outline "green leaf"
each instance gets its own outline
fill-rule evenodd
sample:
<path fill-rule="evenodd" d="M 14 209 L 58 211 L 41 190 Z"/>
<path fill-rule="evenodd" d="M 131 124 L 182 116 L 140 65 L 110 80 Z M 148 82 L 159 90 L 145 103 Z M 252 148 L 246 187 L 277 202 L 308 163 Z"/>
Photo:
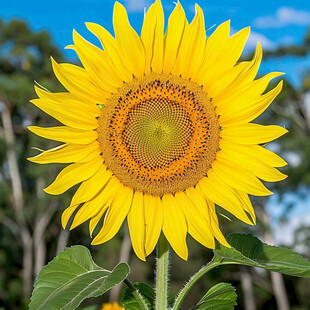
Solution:
<path fill-rule="evenodd" d="M 55 309 L 70 310 L 75 309 L 84 299 L 101 295 L 125 279 L 129 272 L 129 266 L 125 263 L 120 263 L 111 271 L 106 270 L 96 265 L 93 261 L 90 253 L 87 248 L 80 246 L 74 246 L 62 252 L 47 265 L 42 269 L 37 278 L 29 307 L 29 310 L 57 310 Z"/>
<path fill-rule="evenodd" d="M 197 310 L 233 310 L 235 305 L 237 305 L 236 300 L 237 296 L 235 292 L 235 290 L 230 284 L 226 283 L 219 283 L 214 286 L 206 293 L 198 304 L 194 309 Z"/>
<path fill-rule="evenodd" d="M 153 288 L 143 283 L 138 283 L 138 282 L 134 284 L 134 288 L 126 288 L 122 301 L 122 305 L 124 306 L 126 310 L 141 310 L 141 302 L 136 298 L 135 294 L 138 293 L 140 294 L 144 302 L 146 307 L 144 308 L 148 309 L 152 309 L 153 305 L 154 305 L 155 295 Z"/>
<path fill-rule="evenodd" d="M 304 277 L 310 277 L 310 262 L 299 254 L 289 249 L 273 246 L 263 243 L 257 238 L 249 234 L 234 233 L 229 235 L 227 238 L 228 243 L 231 245 L 231 249 L 218 244 L 215 250 L 215 254 L 222 259 L 222 263 L 227 264 L 234 263 L 257 267 L 290 275 Z"/>
<path fill-rule="evenodd" d="M 94 305 L 90 306 L 87 306 L 80 309 L 81 310 L 98 310 L 98 306 Z"/>

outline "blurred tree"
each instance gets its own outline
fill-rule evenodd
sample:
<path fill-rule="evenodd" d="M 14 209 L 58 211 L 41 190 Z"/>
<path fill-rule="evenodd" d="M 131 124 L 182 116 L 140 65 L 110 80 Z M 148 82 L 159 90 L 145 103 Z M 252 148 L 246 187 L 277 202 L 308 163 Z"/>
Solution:
<path fill-rule="evenodd" d="M 0 253 L 6 260 L 5 272 L 1 271 L 0 291 L 5 293 L 0 298 L 0 305 L 8 309 L 19 308 L 22 301 L 27 302 L 30 296 L 32 289 L 33 278 L 45 263 L 46 242 L 45 237 L 47 225 L 57 208 L 57 203 L 49 201 L 39 195 L 46 182 L 46 178 L 42 172 L 36 181 L 33 177 L 38 173 L 26 160 L 32 145 L 36 145 L 36 138 L 27 132 L 26 127 L 33 122 L 39 121 L 43 114 L 29 104 L 29 100 L 35 97 L 33 88 L 34 80 L 38 80 L 48 88 L 59 89 L 59 85 L 56 81 L 52 72 L 49 58 L 52 54 L 58 61 L 62 59 L 61 53 L 53 44 L 49 35 L 46 31 L 36 32 L 31 31 L 25 22 L 18 20 L 12 20 L 5 24 L 0 18 L 0 107 L 2 126 L 0 132 L 0 183 L 1 203 L 0 222 L 5 225 L 0 227 L 1 241 L 1 249 Z M 19 273 L 21 272 L 22 282 L 20 282 Z M 41 208 L 37 202 L 40 201 Z M 4 292 L 11 290 L 8 294 Z M 44 167 L 39 168 L 44 171 Z"/>

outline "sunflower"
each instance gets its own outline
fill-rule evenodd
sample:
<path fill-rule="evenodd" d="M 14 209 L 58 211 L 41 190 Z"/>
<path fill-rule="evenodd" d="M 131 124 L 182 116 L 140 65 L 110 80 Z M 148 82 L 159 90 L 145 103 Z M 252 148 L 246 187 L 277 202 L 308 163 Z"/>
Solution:
<path fill-rule="evenodd" d="M 103 50 L 92 44 L 73 31 L 74 44 L 66 47 L 75 50 L 84 68 L 66 63 L 59 64 L 52 58 L 52 65 L 56 76 L 68 92 L 52 93 L 36 87 L 38 98 L 31 101 L 36 106 L 61 122 L 63 126 L 47 128 L 30 126 L 29 130 L 42 137 L 64 143 L 57 147 L 43 152 L 29 160 L 38 164 L 55 163 L 70 163 L 44 191 L 50 194 L 59 195 L 75 185 L 81 183 L 73 197 L 71 203 L 62 216 L 62 224 L 64 228 L 73 216 L 72 229 L 88 220 L 91 235 L 103 216 L 105 221 L 91 244 L 101 244 L 111 239 L 119 230 L 126 217 L 134 251 L 142 261 L 152 252 L 162 231 L 176 253 L 185 260 L 189 257 L 186 242 L 187 233 L 207 248 L 215 248 L 215 238 L 225 246 L 229 246 L 220 230 L 215 208 L 215 204 L 225 209 L 242 221 L 251 225 L 255 223 L 255 214 L 248 195 L 264 196 L 272 194 L 260 180 L 271 182 L 283 180 L 286 176 L 275 168 L 287 164 L 280 157 L 261 146 L 288 132 L 283 127 L 271 125 L 265 126 L 251 122 L 268 107 L 281 90 L 282 80 L 271 91 L 265 91 L 270 81 L 283 74 L 275 71 L 255 80 L 262 57 L 262 50 L 259 43 L 251 61 L 238 62 L 250 30 L 246 28 L 231 36 L 229 21 L 222 23 L 207 39 L 204 24 L 204 16 L 200 7 L 196 4 L 196 13 L 191 23 L 187 21 L 181 3 L 177 3 L 169 18 L 166 30 L 164 35 L 164 15 L 161 2 L 157 0 L 146 13 L 140 37 L 130 25 L 125 8 L 119 2 L 115 3 L 113 17 L 115 38 L 105 29 L 95 23 L 86 23 L 87 28 L 100 40 Z"/>
<path fill-rule="evenodd" d="M 114 303 L 104 303 L 102 306 L 101 310 L 125 310 L 125 308 L 120 306 L 119 305 L 117 302 L 112 302 Z"/>

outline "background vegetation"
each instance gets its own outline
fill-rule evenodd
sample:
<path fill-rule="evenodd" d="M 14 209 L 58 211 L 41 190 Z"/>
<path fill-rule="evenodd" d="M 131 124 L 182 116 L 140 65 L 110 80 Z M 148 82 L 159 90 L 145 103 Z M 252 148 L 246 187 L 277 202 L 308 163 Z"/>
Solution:
<path fill-rule="evenodd" d="M 60 165 L 36 165 L 25 160 L 38 152 L 31 147 L 38 146 L 43 149 L 47 149 L 55 145 L 30 133 L 26 128 L 31 124 L 47 126 L 58 124 L 28 102 L 34 97 L 34 81 L 53 91 L 59 91 L 63 89 L 54 77 L 49 59 L 51 55 L 58 61 L 62 61 L 63 57 L 61 53 L 53 44 L 48 32 L 32 32 L 24 21 L 12 20 L 6 23 L 0 19 L 0 214 L 0 309 L 26 309 L 36 275 L 46 263 L 67 246 L 81 244 L 91 249 L 95 262 L 111 270 L 120 260 L 129 261 L 131 268 L 130 278 L 133 282 L 142 281 L 152 284 L 153 278 L 154 257 L 150 254 L 147 263 L 141 262 L 132 252 L 126 225 L 114 240 L 100 246 L 91 246 L 87 223 L 71 232 L 61 229 L 60 220 L 61 212 L 67 207 L 74 191 L 55 197 L 46 194 L 42 191 L 54 178 L 61 169 Z M 272 146 L 283 157 L 294 156 L 299 160 L 282 170 L 290 177 L 282 183 L 269 185 L 278 196 L 283 206 L 282 220 L 287 221 L 294 206 L 285 199 L 288 192 L 302 200 L 309 191 L 310 176 L 310 71 L 307 72 L 299 89 L 294 88 L 289 82 L 285 81 L 283 90 L 269 110 L 261 118 L 262 122 L 284 125 L 291 131 Z M 186 300 L 187 307 L 193 305 L 210 286 L 221 281 L 231 282 L 237 289 L 239 309 L 254 310 L 258 309 L 303 310 L 310 309 L 310 279 L 294 278 L 251 268 L 230 267 L 213 271 L 210 278 L 200 281 L 196 289 Z M 173 255 L 171 284 L 172 291 L 176 292 L 187 278 L 212 257 L 211 251 L 200 246 L 193 239 L 188 238 L 190 253 L 189 261 L 185 262 Z M 249 230 L 267 243 L 273 243 L 273 238 L 269 215 L 265 210 L 267 199 L 253 199 L 259 223 L 254 227 L 245 226 L 230 216 L 231 221 L 221 217 L 221 226 L 226 235 L 234 231 L 248 232 Z M 310 45 L 310 29 L 301 46 L 278 47 L 277 50 L 265 52 L 266 57 L 284 57 L 288 55 L 303 57 L 309 53 Z M 310 226 L 300 226 L 296 232 L 291 248 L 298 247 L 309 260 L 310 256 Z M 91 299 L 84 303 L 81 309 L 89 305 L 94 305 L 94 309 L 99 309 L 103 301 L 118 300 L 119 293 L 117 289 L 103 298 Z M 218 212 L 225 214 L 222 209 Z"/>

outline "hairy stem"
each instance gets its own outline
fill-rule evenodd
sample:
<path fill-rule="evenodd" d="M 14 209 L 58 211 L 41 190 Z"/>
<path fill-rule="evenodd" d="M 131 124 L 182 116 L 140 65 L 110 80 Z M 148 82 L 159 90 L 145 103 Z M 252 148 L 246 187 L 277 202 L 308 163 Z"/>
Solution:
<path fill-rule="evenodd" d="M 169 276 L 168 272 L 169 264 L 169 244 L 162 232 L 157 245 L 157 253 L 156 276 L 156 293 L 155 306 L 155 310 L 164 310 L 168 309 L 168 280 Z"/>
<path fill-rule="evenodd" d="M 193 275 L 179 293 L 175 301 L 174 305 L 172 309 L 175 310 L 179 310 L 183 301 L 187 294 L 197 281 L 208 272 L 214 268 L 220 265 L 221 265 L 221 259 L 216 256 L 215 256 L 211 262 L 205 266 L 202 267 L 197 273 Z"/>

